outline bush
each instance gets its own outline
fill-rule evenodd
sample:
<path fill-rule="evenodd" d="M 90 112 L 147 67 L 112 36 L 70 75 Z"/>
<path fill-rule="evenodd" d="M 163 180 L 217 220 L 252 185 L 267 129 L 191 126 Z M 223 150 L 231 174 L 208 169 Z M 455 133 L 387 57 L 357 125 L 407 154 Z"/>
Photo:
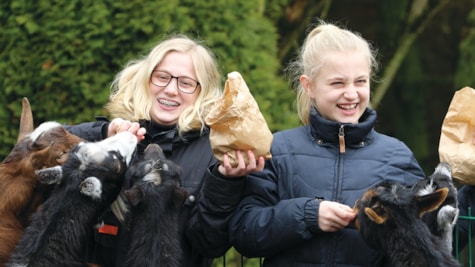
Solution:
<path fill-rule="evenodd" d="M 263 8 L 252 1 L 225 0 L 213 1 L 146 1 L 134 0 L 130 1 L 92 0 L 51 1 L 41 0 L 33 4 L 26 1 L 14 0 L 1 2 L 0 18 L 2 25 L 0 36 L 0 71 L 3 75 L 0 94 L 0 133 L 4 144 L 0 149 L 1 158 L 5 157 L 17 138 L 22 96 L 28 97 L 32 106 L 36 125 L 44 121 L 53 120 L 68 124 L 92 121 L 96 115 L 104 115 L 103 106 L 108 99 L 110 82 L 127 61 L 139 56 L 169 33 L 184 33 L 194 38 L 202 39 L 216 53 L 224 79 L 228 72 L 240 71 L 246 81 L 273 131 L 296 125 L 298 121 L 292 106 L 294 96 L 279 72 L 280 67 L 276 54 L 278 36 L 274 25 L 259 11 Z"/>

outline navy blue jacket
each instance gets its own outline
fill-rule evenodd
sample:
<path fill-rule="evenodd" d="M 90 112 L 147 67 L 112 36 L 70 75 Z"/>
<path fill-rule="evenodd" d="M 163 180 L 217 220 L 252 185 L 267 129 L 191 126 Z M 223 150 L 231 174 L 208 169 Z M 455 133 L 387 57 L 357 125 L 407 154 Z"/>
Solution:
<path fill-rule="evenodd" d="M 322 232 L 318 225 L 318 213 L 320 200 L 336 201 L 353 207 L 356 200 L 368 189 L 384 180 L 393 180 L 409 186 L 425 176 L 412 153 L 403 142 L 375 131 L 376 113 L 373 109 L 367 109 L 360 119 L 359 124 L 342 124 L 324 119 L 312 109 L 309 125 L 275 133 L 271 150 L 272 159 L 267 161 L 264 171 L 248 176 L 245 194 L 230 223 L 231 243 L 244 255 L 250 257 L 265 257 L 264 266 L 381 266 L 383 259 L 382 255 L 365 244 L 357 230 L 351 226 L 334 233 Z M 341 151 L 339 136 L 344 137 L 345 151 Z"/>
<path fill-rule="evenodd" d="M 211 266 L 213 258 L 223 255 L 230 247 L 227 230 L 227 225 L 231 214 L 239 201 L 245 182 L 243 178 L 232 180 L 228 180 L 220 176 L 216 169 L 217 161 L 214 157 L 210 146 L 209 133 L 189 132 L 179 137 L 176 127 L 165 127 L 156 125 L 148 121 L 141 121 L 140 124 L 148 130 L 145 139 L 138 144 L 138 152 L 141 153 L 150 142 L 159 144 L 167 157 L 180 165 L 183 170 L 181 179 L 183 188 L 188 192 L 189 196 L 184 204 L 180 219 L 180 230 L 182 234 L 181 242 L 186 262 L 182 265 L 187 267 L 200 266 Z M 95 233 L 95 240 L 89 249 L 91 254 L 90 261 L 101 263 L 102 267 L 119 266 L 124 253 L 125 247 L 117 244 L 123 244 L 120 239 L 122 234 L 120 230 L 118 236 L 107 234 Z M 108 122 L 103 120 L 95 122 L 85 123 L 73 126 L 65 126 L 70 132 L 90 141 L 96 141 L 104 139 L 107 134 Z M 108 224 L 122 226 L 109 211 L 101 218 Z"/>

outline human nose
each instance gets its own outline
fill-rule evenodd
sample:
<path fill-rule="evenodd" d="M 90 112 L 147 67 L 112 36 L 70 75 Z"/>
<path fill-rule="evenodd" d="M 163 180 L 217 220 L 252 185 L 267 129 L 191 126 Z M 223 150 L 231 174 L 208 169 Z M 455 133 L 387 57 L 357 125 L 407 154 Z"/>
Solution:
<path fill-rule="evenodd" d="M 344 97 L 351 99 L 353 99 L 357 97 L 358 96 L 356 87 L 355 86 L 350 84 L 346 89 L 344 93 Z"/>
<path fill-rule="evenodd" d="M 178 94 L 179 89 L 178 88 L 178 78 L 173 76 L 165 88 L 165 92 L 169 94 L 174 94 L 174 95 Z M 176 83 L 175 85 L 173 82 L 174 80 Z"/>

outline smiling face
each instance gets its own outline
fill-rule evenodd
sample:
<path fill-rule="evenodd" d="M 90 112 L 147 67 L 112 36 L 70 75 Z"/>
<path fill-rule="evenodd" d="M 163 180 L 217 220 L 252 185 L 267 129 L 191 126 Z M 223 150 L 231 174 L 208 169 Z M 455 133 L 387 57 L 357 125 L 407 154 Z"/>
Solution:
<path fill-rule="evenodd" d="M 172 125 L 176 124 L 181 113 L 195 102 L 200 92 L 200 85 L 198 88 L 193 94 L 187 94 L 179 91 L 177 85 L 177 79 L 172 79 L 168 85 L 164 87 L 157 86 L 150 82 L 149 83 L 151 95 L 155 100 L 152 105 L 150 112 L 151 119 L 155 122 L 162 125 Z M 190 53 L 169 52 L 155 68 L 154 70 L 164 71 L 176 77 L 188 77 L 198 81 L 195 70 Z"/>
<path fill-rule="evenodd" d="M 370 67 L 367 56 L 363 53 L 351 50 L 346 52 L 334 51 L 328 53 L 323 60 L 324 63 L 313 78 L 306 75 L 300 76 L 300 81 L 307 94 L 311 98 L 319 113 L 326 119 L 343 123 L 351 123 L 356 124 L 363 113 L 369 104 L 370 88 Z"/>

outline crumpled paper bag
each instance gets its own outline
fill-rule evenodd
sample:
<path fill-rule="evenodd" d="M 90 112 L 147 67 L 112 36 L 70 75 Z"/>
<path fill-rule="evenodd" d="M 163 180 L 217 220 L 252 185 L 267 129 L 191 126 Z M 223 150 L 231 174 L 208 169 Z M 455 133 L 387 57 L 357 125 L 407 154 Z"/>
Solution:
<path fill-rule="evenodd" d="M 475 90 L 469 87 L 465 87 L 455 92 L 442 125 L 439 147 L 439 155 L 440 161 L 445 161 L 451 165 L 453 178 L 462 184 L 475 185 Z"/>
<path fill-rule="evenodd" d="M 241 150 L 246 164 L 248 161 L 247 150 L 252 150 L 257 158 L 262 155 L 266 160 L 271 158 L 270 149 L 273 137 L 263 116 L 260 111 L 257 103 L 251 94 L 245 82 L 240 73 L 235 71 L 228 74 L 223 95 L 211 108 L 205 120 L 206 124 L 210 127 L 210 142 L 214 155 L 219 161 L 223 162 L 223 157 L 226 152 L 229 157 L 231 165 L 236 168 L 238 162 L 235 150 Z"/>

